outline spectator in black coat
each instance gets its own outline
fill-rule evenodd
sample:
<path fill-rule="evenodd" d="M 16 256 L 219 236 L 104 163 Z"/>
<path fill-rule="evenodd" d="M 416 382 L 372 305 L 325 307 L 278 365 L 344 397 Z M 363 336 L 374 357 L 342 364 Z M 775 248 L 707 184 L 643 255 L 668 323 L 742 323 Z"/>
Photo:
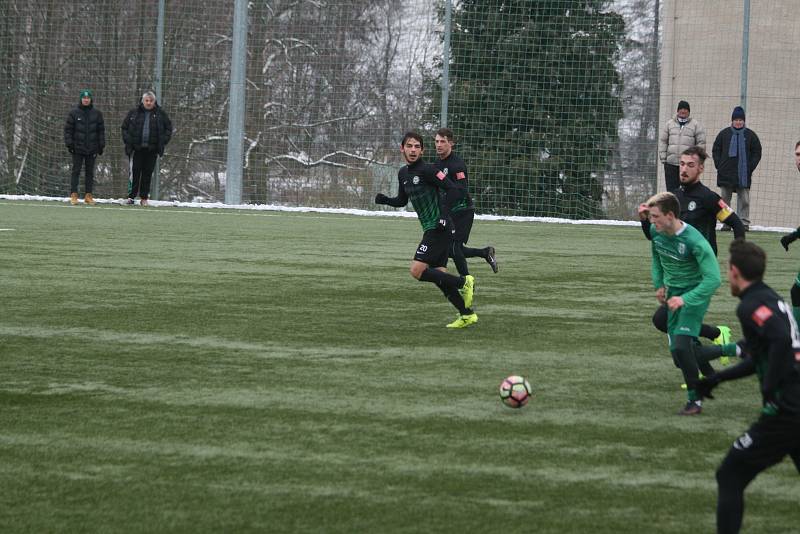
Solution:
<path fill-rule="evenodd" d="M 93 187 L 96 156 L 103 154 L 105 143 L 105 131 L 103 115 L 93 104 L 93 96 L 90 90 L 86 89 L 80 92 L 78 105 L 69 112 L 64 129 L 64 138 L 66 147 L 72 155 L 72 167 L 70 189 L 70 202 L 73 206 L 78 203 L 78 191 L 81 168 L 85 166 L 85 203 L 91 205 L 95 204 L 93 197 Z"/>
<path fill-rule="evenodd" d="M 733 192 L 737 192 L 737 204 L 736 211 L 748 231 L 750 223 L 749 212 L 750 202 L 749 195 L 752 182 L 752 175 L 759 163 L 762 156 L 762 148 L 758 136 L 751 130 L 745 126 L 745 113 L 742 107 L 736 106 L 733 111 L 731 127 L 723 129 L 716 137 L 713 147 L 713 158 L 717 171 L 717 184 L 721 192 L 721 196 L 726 203 L 731 206 Z M 723 230 L 728 231 L 732 228 L 723 226 Z"/>
<path fill-rule="evenodd" d="M 148 91 L 143 95 L 139 105 L 128 113 L 121 126 L 126 155 L 130 158 L 130 166 L 129 189 L 127 204 L 134 204 L 134 199 L 138 194 L 142 206 L 146 206 L 148 202 L 152 175 L 158 156 L 162 156 L 166 146 L 172 137 L 172 125 L 168 116 L 158 104 L 154 93 Z"/>

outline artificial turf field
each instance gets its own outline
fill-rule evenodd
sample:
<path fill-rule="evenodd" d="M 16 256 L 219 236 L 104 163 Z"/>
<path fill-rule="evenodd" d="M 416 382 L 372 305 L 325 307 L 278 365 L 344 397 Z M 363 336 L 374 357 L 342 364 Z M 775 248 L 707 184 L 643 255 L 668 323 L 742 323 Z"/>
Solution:
<path fill-rule="evenodd" d="M 481 259 L 471 259 L 478 324 L 464 330 L 445 329 L 456 313 L 433 285 L 412 280 L 407 267 L 422 232 L 416 220 L 338 215 L 67 204 L 0 201 L 0 532 L 417 532 L 658 533 L 713 532 L 716 495 L 715 470 L 731 443 L 757 415 L 760 399 L 755 377 L 721 385 L 701 416 L 686 419 L 675 415 L 686 399 L 662 336 L 649 323 L 656 304 L 649 277 L 650 249 L 639 228 L 475 221 L 471 245 L 495 244 L 501 271 L 495 276 Z M 745 532 L 786 533 L 800 531 L 800 479 L 789 459 L 758 477 L 746 494 Z M 777 233 L 750 233 L 769 255 L 767 281 L 786 297 L 800 263 L 800 244 L 785 254 Z M 531 404 L 518 411 L 501 406 L 496 387 L 509 374 L 527 375 L 535 391 Z M 723 284 L 713 301 L 707 322 L 730 324 L 738 337 L 734 299 Z M 720 257 L 724 260 L 731 234 L 720 234 Z"/>

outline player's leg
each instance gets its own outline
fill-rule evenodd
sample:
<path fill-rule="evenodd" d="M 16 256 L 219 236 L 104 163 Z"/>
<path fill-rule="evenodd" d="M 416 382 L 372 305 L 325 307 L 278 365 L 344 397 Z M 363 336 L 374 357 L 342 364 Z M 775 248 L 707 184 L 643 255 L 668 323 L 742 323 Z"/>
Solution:
<path fill-rule="evenodd" d="M 411 275 L 418 280 L 435 283 L 459 312 L 458 325 L 449 327 L 464 327 L 477 321 L 477 316 L 471 308 L 472 295 L 471 290 L 471 276 L 465 277 L 455 276 L 446 272 L 445 267 L 447 262 L 450 236 L 442 232 L 427 231 L 418 247 L 410 268 Z M 461 290 L 470 285 L 469 295 L 462 296 Z"/>
<path fill-rule="evenodd" d="M 465 255 L 464 256 L 463 245 L 460 240 L 458 226 L 456 226 L 456 233 L 450 243 L 449 256 L 452 258 L 457 271 L 461 276 L 465 276 L 469 275 L 469 271 Z"/>
<path fill-rule="evenodd" d="M 738 533 L 741 527 L 744 510 L 744 491 L 751 481 L 761 472 L 778 463 L 795 447 L 798 434 L 795 422 L 775 416 L 762 417 L 750 427 L 746 432 L 736 439 L 716 473 L 718 487 L 717 524 L 718 533 Z"/>
<path fill-rule="evenodd" d="M 797 323 L 800 324 L 800 274 L 799 272 L 790 291 L 792 307 L 793 307 L 793 315 Z"/>
<path fill-rule="evenodd" d="M 498 272 L 495 247 L 489 246 L 479 249 L 466 246 L 468 242 L 471 231 L 474 221 L 474 210 L 470 209 L 459 212 L 461 232 L 460 233 L 461 237 L 460 241 L 464 258 L 481 257 L 490 265 L 494 273 Z"/>
<path fill-rule="evenodd" d="M 683 409 L 678 413 L 681 415 L 696 415 L 702 412 L 702 403 L 695 390 L 695 385 L 699 378 L 699 372 L 695 350 L 695 338 L 690 336 L 682 335 L 671 336 L 672 342 L 671 350 L 673 358 L 679 367 L 683 375 L 684 381 L 687 386 L 687 403 Z"/>
<path fill-rule="evenodd" d="M 654 327 L 658 330 L 664 333 L 667 333 L 668 309 L 665 304 L 658 307 L 654 313 L 651 320 Z"/>

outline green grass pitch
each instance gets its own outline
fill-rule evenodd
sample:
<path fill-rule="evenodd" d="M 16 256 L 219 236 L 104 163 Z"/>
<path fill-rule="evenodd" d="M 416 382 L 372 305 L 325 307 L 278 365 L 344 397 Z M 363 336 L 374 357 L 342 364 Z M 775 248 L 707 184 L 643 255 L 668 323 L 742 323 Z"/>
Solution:
<path fill-rule="evenodd" d="M 715 470 L 731 443 L 756 416 L 759 402 L 755 378 L 724 384 L 699 418 L 675 416 L 684 401 L 680 377 L 650 319 L 656 304 L 649 278 L 649 245 L 638 228 L 475 221 L 471 245 L 495 244 L 501 271 L 495 276 L 484 261 L 471 259 L 478 324 L 455 332 L 444 327 L 456 314 L 434 286 L 412 280 L 407 267 L 421 233 L 417 220 L 339 215 L 114 206 L 72 207 L 60 203 L 0 201 L 0 532 L 398 532 L 677 533 L 714 531 Z M 800 479 L 788 460 L 760 476 L 747 491 L 746 532 L 796 533 L 800 522 Z M 776 234 L 752 233 L 769 254 L 768 282 L 786 297 L 800 262 L 800 246 L 785 254 Z M 499 402 L 497 385 L 510 373 L 528 377 L 536 393 L 529 406 L 509 410 Z M 731 325 L 738 336 L 734 299 L 723 284 L 713 302 L 708 322 Z M 723 267 L 730 235 L 720 234 Z"/>

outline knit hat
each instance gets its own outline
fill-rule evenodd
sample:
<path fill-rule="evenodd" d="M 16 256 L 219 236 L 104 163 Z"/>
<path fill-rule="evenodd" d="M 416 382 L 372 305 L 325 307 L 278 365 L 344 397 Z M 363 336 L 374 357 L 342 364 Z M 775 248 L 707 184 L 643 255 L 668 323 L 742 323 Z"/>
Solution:
<path fill-rule="evenodd" d="M 87 89 L 85 89 L 80 92 L 80 98 L 89 97 L 87 98 L 93 99 L 93 96 L 91 90 Z"/>
<path fill-rule="evenodd" d="M 688 102 L 683 100 L 681 100 L 678 104 L 677 109 L 679 112 L 682 108 L 683 109 L 690 111 L 690 106 Z"/>
<path fill-rule="evenodd" d="M 732 113 L 731 120 L 733 120 L 740 119 L 745 120 L 745 113 L 744 109 L 740 106 L 736 106 L 733 111 Z"/>

